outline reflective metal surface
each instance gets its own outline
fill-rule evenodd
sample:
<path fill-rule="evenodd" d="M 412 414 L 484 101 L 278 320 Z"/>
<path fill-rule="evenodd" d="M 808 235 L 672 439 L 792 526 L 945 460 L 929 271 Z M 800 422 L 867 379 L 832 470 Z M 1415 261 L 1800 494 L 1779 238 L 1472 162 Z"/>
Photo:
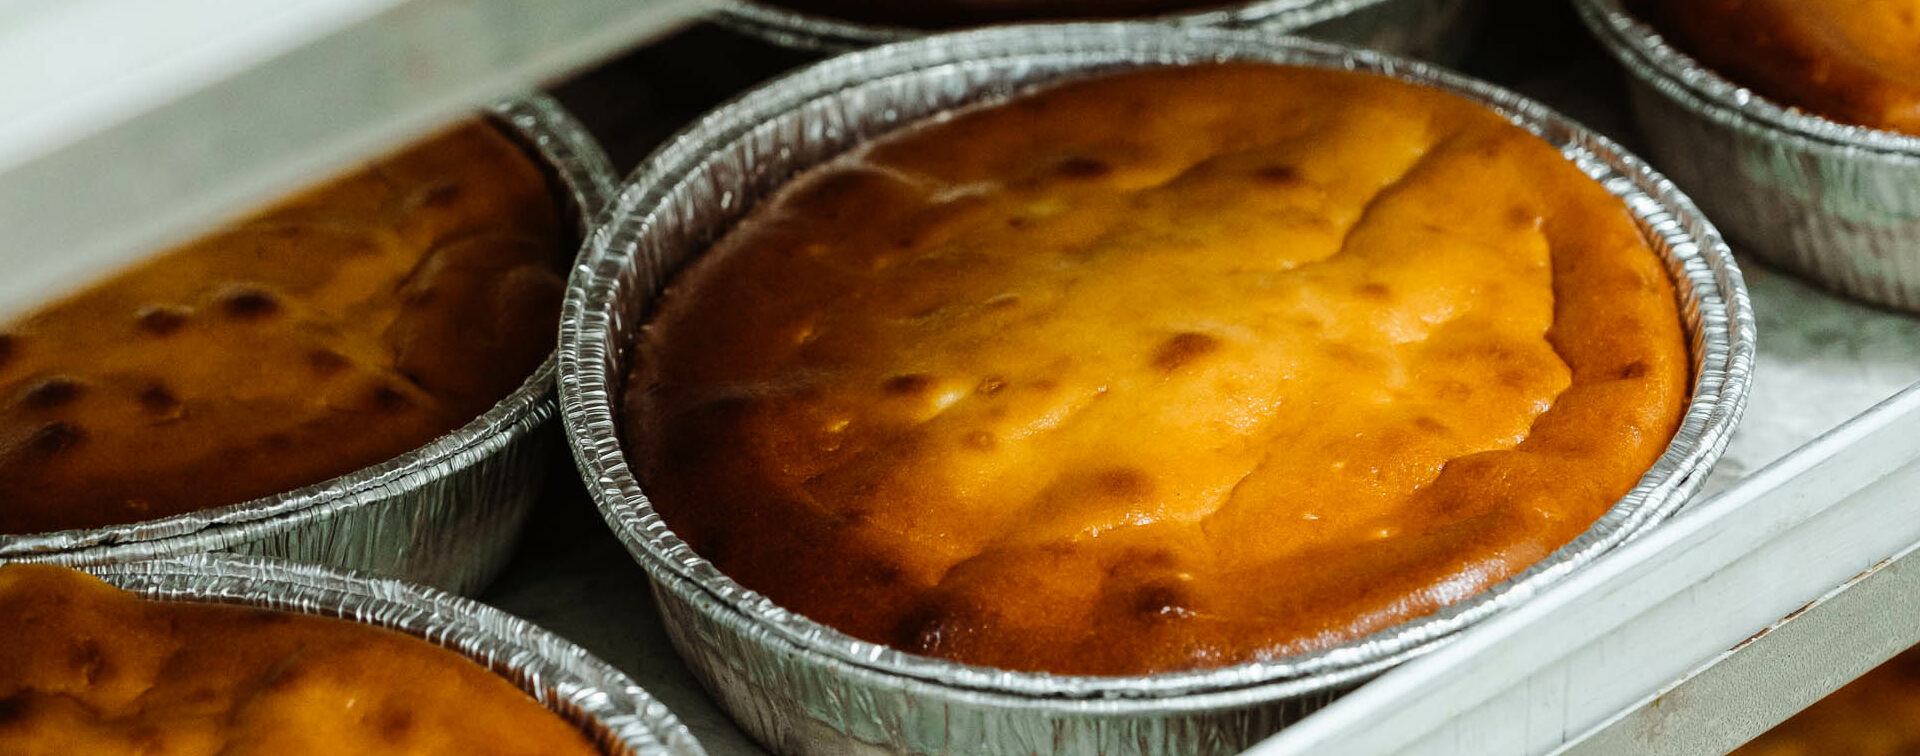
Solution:
<path fill-rule="evenodd" d="M 1247 29 L 1291 33 L 1447 62 L 1465 51 L 1470 31 L 1483 9 L 1484 0 L 1259 0 L 1239 3 L 1223 2 L 1212 8 L 1157 17 L 1149 20 L 1174 26 Z M 715 17 L 719 22 L 783 46 L 822 51 L 844 51 L 927 36 L 927 30 L 873 24 L 809 15 L 760 0 L 730 0 Z"/>
<path fill-rule="evenodd" d="M 0 536 L 0 558 L 85 565 L 213 551 L 266 555 L 396 577 L 465 593 L 477 591 L 501 569 L 546 475 L 551 446 L 558 442 L 552 425 L 554 360 L 550 357 L 516 390 L 472 422 L 392 460 L 301 489 L 256 500 L 132 524 L 48 533 Z M 492 115 L 550 168 L 585 236 L 587 223 L 598 212 L 615 184 L 615 172 L 594 139 L 551 98 L 536 96 L 496 105 Z"/>
<path fill-rule="evenodd" d="M 229 604 L 340 618 L 399 631 L 460 653 L 501 675 L 580 728 L 609 756 L 700 756 L 702 749 L 676 717 L 623 674 L 574 645 L 502 611 L 435 590 L 387 580 L 374 580 L 306 565 L 224 555 L 196 555 L 190 557 L 87 567 L 88 571 L 121 588 L 154 600 Z"/>
<path fill-rule="evenodd" d="M 1502 90 L 1427 66 L 1363 51 L 1265 34 L 1141 24 L 1085 24 L 1001 29 L 929 38 L 843 56 L 774 82 L 695 123 L 651 159 L 621 192 L 585 254 L 563 309 L 560 377 L 563 421 L 591 493 L 618 534 L 653 578 L 670 633 L 696 673 L 756 738 L 784 752 L 1043 750 L 1071 753 L 1227 752 L 1244 747 L 1383 669 L 1429 650 L 1450 634 L 1529 597 L 1672 513 L 1702 482 L 1742 412 L 1753 366 L 1754 320 L 1741 275 L 1717 233 L 1666 180 L 1607 140 Z M 794 173 L 920 117 L 1053 82 L 1131 68 L 1224 60 L 1266 61 L 1377 72 L 1456 93 L 1489 105 L 1554 145 L 1626 204 L 1668 265 L 1680 296 L 1696 377 L 1691 405 L 1670 448 L 1634 489 L 1585 534 L 1521 575 L 1453 607 L 1330 650 L 1223 668 L 1137 677 L 1070 677 L 982 668 L 908 654 L 853 638 L 786 611 L 729 579 L 692 551 L 658 519 L 625 461 L 614 410 L 634 336 L 670 275 Z"/>
<path fill-rule="evenodd" d="M 1708 212 L 1741 247 L 1827 287 L 1868 301 L 1909 310 L 1920 310 L 1920 137 L 1834 122 L 1771 102 L 1716 74 L 1666 43 L 1655 31 L 1622 10 L 1618 0 L 1579 0 L 1580 13 L 1594 33 L 1630 73 L 1634 108 L 1654 160 Z"/>

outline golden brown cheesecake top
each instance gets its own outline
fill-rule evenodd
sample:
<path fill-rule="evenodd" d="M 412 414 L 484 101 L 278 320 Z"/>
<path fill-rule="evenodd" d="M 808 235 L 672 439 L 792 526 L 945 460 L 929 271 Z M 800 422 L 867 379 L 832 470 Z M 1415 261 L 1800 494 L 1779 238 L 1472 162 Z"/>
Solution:
<path fill-rule="evenodd" d="M 953 28 L 999 23 L 1062 20 L 1120 19 L 1168 14 L 1245 4 L 1245 0 L 1137 0 L 913 0 L 905 3 L 900 0 L 761 0 L 769 5 L 781 6 L 809 14 L 850 21 L 928 29 Z"/>
<path fill-rule="evenodd" d="M 497 128 L 476 120 L 153 259 L 0 327 L 0 533 L 27 533 L 124 523 L 250 500 L 322 481 L 396 456 L 474 419 L 525 381 L 551 350 L 564 269 L 559 209 L 540 167 Z"/>
<path fill-rule="evenodd" d="M 1842 754 L 1850 756 L 1905 756 L 1920 752 L 1920 652 L 1907 651 L 1861 677 L 1733 752 L 1735 756 L 1824 756 Z"/>
<path fill-rule="evenodd" d="M 147 601 L 66 567 L 17 564 L 0 567 L 0 752 L 20 756 L 144 755 L 165 756 L 433 755 L 597 754 L 585 735 L 503 678 L 457 653 L 390 630 L 323 617 L 222 605 Z"/>
<path fill-rule="evenodd" d="M 1920 0 L 1635 0 L 1633 8 L 1682 50 L 1732 80 L 1774 100 L 1841 122 L 1920 135 Z"/>
<path fill-rule="evenodd" d="M 694 549 L 747 587 L 852 635 L 906 650 L 1010 669 L 1118 675 L 1215 665 L 1327 647 L 1458 601 L 1529 566 L 1582 532 L 1632 486 L 1664 449 L 1683 411 L 1689 367 L 1671 281 L 1624 206 L 1545 143 L 1481 106 L 1440 92 L 1365 74 L 1247 64 L 1158 69 L 1075 83 L 902 130 L 806 173 L 763 204 L 677 279 L 641 338 L 626 395 L 626 437 L 658 512 Z"/>

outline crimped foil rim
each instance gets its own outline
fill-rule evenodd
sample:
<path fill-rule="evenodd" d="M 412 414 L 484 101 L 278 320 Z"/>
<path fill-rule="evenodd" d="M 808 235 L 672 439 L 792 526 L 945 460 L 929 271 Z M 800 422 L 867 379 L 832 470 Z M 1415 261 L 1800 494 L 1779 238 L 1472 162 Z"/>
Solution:
<path fill-rule="evenodd" d="M 520 386 L 473 421 L 390 460 L 302 488 L 254 500 L 128 524 L 30 534 L 0 534 L 0 559 L 82 554 L 100 559 L 145 558 L 203 551 L 228 531 L 269 522 L 275 530 L 285 530 L 388 498 L 445 476 L 453 465 L 464 467 L 501 449 L 543 424 L 557 412 L 553 387 L 558 346 Z M 529 145 L 552 171 L 580 215 L 582 242 L 591 232 L 591 225 L 617 187 L 618 174 L 597 141 L 558 101 L 537 93 L 495 103 L 486 112 Z"/>
<path fill-rule="evenodd" d="M 806 49 L 842 51 L 914 39 L 939 33 L 924 29 L 849 21 L 797 12 L 756 0 L 731 0 L 716 11 L 719 22 L 788 46 Z M 1225 0 L 1212 7 L 1132 20 L 1186 26 L 1233 28 L 1259 25 L 1270 31 L 1292 31 L 1342 16 L 1391 0 L 1257 0 L 1237 3 Z"/>
<path fill-rule="evenodd" d="M 1012 27 L 927 38 L 840 56 L 762 86 L 691 125 L 644 163 L 616 198 L 590 242 L 563 306 L 560 386 L 563 425 L 595 502 L 624 543 L 655 579 L 682 594 L 691 586 L 710 600 L 694 602 L 793 648 L 840 663 L 844 673 L 1013 705 L 1096 711 L 1202 709 L 1221 700 L 1261 700 L 1330 689 L 1429 650 L 1440 639 L 1536 592 L 1675 511 L 1702 483 L 1744 409 L 1754 359 L 1754 317 L 1741 274 L 1721 236 L 1671 183 L 1611 141 L 1513 93 L 1428 65 L 1347 47 L 1252 32 L 1119 23 Z M 889 81 L 917 75 L 960 77 L 972 66 L 1071 62 L 1079 74 L 1154 65 L 1237 59 L 1367 70 L 1443 89 L 1487 105 L 1556 145 L 1580 168 L 1625 201 L 1651 240 L 1667 242 L 1667 263 L 1687 311 L 1695 374 L 1693 396 L 1674 441 L 1636 487 L 1584 534 L 1534 567 L 1466 601 L 1332 649 L 1213 669 L 1124 677 L 1068 676 L 994 669 L 921 656 L 862 641 L 785 610 L 727 578 L 673 534 L 653 510 L 624 458 L 614 401 L 624 376 L 609 374 L 629 344 L 608 342 L 624 313 L 613 308 L 639 239 L 686 186 L 711 179 L 698 173 L 708 158 L 807 101 L 884 92 Z M 728 192 L 722 203 L 750 204 Z M 911 120 L 888 112 L 892 124 Z"/>
<path fill-rule="evenodd" d="M 500 674 L 588 733 L 605 752 L 622 756 L 698 755 L 704 752 L 687 728 L 667 708 L 619 670 L 560 637 L 501 610 L 436 589 L 385 579 L 372 579 L 322 567 L 223 554 L 197 554 L 184 557 L 84 567 L 85 571 L 148 599 L 237 605 L 341 618 L 403 632 L 464 655 Z"/>
<path fill-rule="evenodd" d="M 1582 19 L 1607 50 L 1640 78 L 1653 84 L 1662 92 L 1723 123 L 1748 122 L 1766 127 L 1810 146 L 1876 153 L 1887 159 L 1907 160 L 1920 159 L 1920 137 L 1832 120 L 1771 100 L 1726 78 L 1672 45 L 1656 30 L 1624 9 L 1620 0 L 1575 0 Z"/>

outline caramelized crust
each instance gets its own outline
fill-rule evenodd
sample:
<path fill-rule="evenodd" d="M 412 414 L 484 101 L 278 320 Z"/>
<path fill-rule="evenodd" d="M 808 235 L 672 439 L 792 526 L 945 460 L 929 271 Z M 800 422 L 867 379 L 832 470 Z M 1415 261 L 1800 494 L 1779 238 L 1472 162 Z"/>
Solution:
<path fill-rule="evenodd" d="M 1158 69 L 1075 83 L 906 129 L 805 174 L 758 209 L 678 278 L 640 342 L 627 394 L 627 441 L 666 523 L 727 574 L 785 606 L 867 640 L 971 663 L 1060 673 L 1129 674 L 1224 664 L 1327 647 L 1461 600 L 1529 566 L 1582 532 L 1631 487 L 1663 450 L 1681 415 L 1689 369 L 1672 284 L 1623 205 L 1547 145 L 1487 109 L 1447 94 L 1368 75 L 1255 64 Z"/>
<path fill-rule="evenodd" d="M 505 680 L 457 653 L 393 631 L 322 617 L 218 605 L 145 601 L 80 572 L 46 565 L 0 565 L 0 750 L 20 756 L 138 753 L 171 756 L 446 754 L 597 754 L 585 735 Z"/>
<path fill-rule="evenodd" d="M 914 0 L 908 3 L 897 0 L 763 0 L 770 5 L 783 6 L 809 14 L 858 22 L 931 29 L 952 28 L 1024 21 L 1116 19 L 1167 14 L 1233 5 L 1235 0 Z"/>
<path fill-rule="evenodd" d="M 1826 754 L 1848 754 L 1852 756 L 1900 756 L 1920 752 L 1920 652 L 1907 651 L 1811 706 L 1734 752 L 1735 756 L 1818 756 Z"/>
<path fill-rule="evenodd" d="M 560 214 L 541 169 L 498 129 L 476 120 L 173 251 L 0 328 L 0 533 L 40 532 L 138 521 L 262 497 L 322 481 L 394 457 L 474 419 L 521 384 L 550 352 L 563 285 Z"/>
<path fill-rule="evenodd" d="M 1774 100 L 1841 122 L 1920 135 L 1920 0 L 1635 0 L 1632 7 L 1676 46 L 1732 80 Z"/>

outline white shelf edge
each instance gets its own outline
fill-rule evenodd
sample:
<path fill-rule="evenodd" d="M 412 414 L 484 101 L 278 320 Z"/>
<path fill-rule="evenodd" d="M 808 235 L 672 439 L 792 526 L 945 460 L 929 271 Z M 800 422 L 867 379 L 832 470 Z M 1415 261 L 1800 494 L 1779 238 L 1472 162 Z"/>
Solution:
<path fill-rule="evenodd" d="M 1568 756 L 1636 754 L 1725 753 L 1764 732 L 1920 641 L 1920 574 L 1919 545 L 1877 565 L 1632 706 L 1554 752 Z M 1877 485 L 1903 493 L 1920 486 L 1920 466 L 1911 466 Z"/>

